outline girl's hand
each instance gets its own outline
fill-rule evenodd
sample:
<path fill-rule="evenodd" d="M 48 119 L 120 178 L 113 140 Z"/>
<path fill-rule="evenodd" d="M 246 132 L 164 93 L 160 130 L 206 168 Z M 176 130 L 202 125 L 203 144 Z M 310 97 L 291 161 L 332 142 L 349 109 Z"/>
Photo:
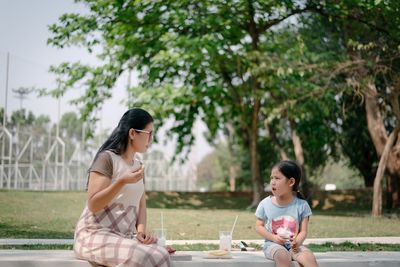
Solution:
<path fill-rule="evenodd" d="M 142 232 L 138 232 L 136 236 L 137 240 L 141 243 L 146 244 L 146 245 L 156 243 L 157 239 L 149 233 L 147 231 L 146 233 Z"/>
<path fill-rule="evenodd" d="M 291 247 L 294 253 L 298 253 L 299 251 L 299 244 L 296 239 L 293 239 L 291 243 Z"/>
<path fill-rule="evenodd" d="M 275 242 L 275 243 L 280 245 L 284 245 L 285 241 L 285 239 L 276 234 L 275 233 L 273 242 Z"/>
<path fill-rule="evenodd" d="M 125 173 L 121 178 L 124 184 L 136 183 L 142 179 L 144 178 L 144 169 L 145 171 L 144 165 L 141 165 L 141 167 L 134 171 L 131 171 L 131 170 Z"/>

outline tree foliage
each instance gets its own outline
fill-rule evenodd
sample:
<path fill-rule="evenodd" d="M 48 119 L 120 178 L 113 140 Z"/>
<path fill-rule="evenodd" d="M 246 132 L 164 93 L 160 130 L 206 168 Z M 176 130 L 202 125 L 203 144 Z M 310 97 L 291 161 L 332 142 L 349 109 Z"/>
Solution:
<path fill-rule="evenodd" d="M 241 1 L 148 1 L 82 0 L 89 10 L 86 14 L 66 14 L 60 17 L 59 22 L 48 27 L 53 35 L 47 42 L 57 47 L 82 46 L 98 56 L 101 62 L 98 66 L 90 66 L 76 62 L 66 62 L 50 69 L 58 76 L 58 87 L 51 93 L 61 95 L 71 88 L 82 87 L 84 91 L 75 102 L 80 105 L 83 119 L 94 120 L 96 116 L 95 110 L 110 96 L 117 80 L 125 72 L 136 71 L 139 75 L 139 85 L 129 88 L 128 106 L 140 106 L 149 110 L 156 118 L 156 124 L 161 125 L 169 118 L 175 121 L 168 134 L 177 136 L 177 152 L 186 151 L 194 141 L 193 125 L 199 118 L 207 124 L 209 140 L 231 126 L 236 144 L 245 149 L 243 162 L 249 161 L 254 194 L 253 204 L 258 201 L 262 191 L 265 166 L 271 166 L 272 162 L 265 163 L 265 159 L 272 161 L 277 158 L 278 150 L 286 151 L 291 158 L 294 154 L 293 132 L 299 137 L 306 164 L 310 171 L 322 165 L 330 158 L 338 158 L 341 153 L 347 154 L 353 166 L 361 169 L 368 185 L 376 158 L 370 152 L 365 160 L 357 161 L 359 154 L 371 148 L 371 142 L 366 134 L 367 125 L 357 118 L 361 109 L 355 104 L 354 95 L 363 95 L 366 83 L 375 84 L 383 102 L 381 107 L 387 131 L 397 123 L 393 112 L 392 93 L 398 81 L 400 29 L 399 1 L 318 1 L 314 0 L 300 1 Z M 347 149 L 355 135 L 360 139 L 353 143 L 359 145 L 361 150 Z M 269 146 L 268 153 L 262 150 Z"/>

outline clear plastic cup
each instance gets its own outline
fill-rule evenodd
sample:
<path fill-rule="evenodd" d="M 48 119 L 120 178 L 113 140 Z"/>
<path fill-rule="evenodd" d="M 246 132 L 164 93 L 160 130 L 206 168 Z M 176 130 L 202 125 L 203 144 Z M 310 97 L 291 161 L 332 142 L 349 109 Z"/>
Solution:
<path fill-rule="evenodd" d="M 166 229 L 154 229 L 153 231 L 154 235 L 157 239 L 157 244 L 160 246 L 166 246 L 166 241 L 167 237 L 166 233 L 167 233 Z"/>
<path fill-rule="evenodd" d="M 231 247 L 232 239 L 231 232 L 229 231 L 219 231 L 219 249 L 222 250 L 231 251 Z"/>

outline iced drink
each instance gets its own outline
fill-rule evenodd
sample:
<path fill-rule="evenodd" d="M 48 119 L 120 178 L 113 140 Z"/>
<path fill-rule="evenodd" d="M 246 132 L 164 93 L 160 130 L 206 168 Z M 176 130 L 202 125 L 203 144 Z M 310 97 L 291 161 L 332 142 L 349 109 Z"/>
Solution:
<path fill-rule="evenodd" d="M 154 233 L 157 238 L 157 244 L 160 246 L 166 246 L 166 229 L 156 229 L 155 228 Z"/>
<path fill-rule="evenodd" d="M 232 237 L 230 231 L 220 231 L 219 234 L 219 246 L 220 250 L 222 250 L 231 251 L 231 247 Z"/>

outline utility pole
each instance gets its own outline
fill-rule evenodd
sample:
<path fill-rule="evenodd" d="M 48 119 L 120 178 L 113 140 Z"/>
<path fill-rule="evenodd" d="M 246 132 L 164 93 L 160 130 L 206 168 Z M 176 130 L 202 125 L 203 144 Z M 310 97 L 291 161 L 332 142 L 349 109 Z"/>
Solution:
<path fill-rule="evenodd" d="M 6 68 L 6 73 L 5 96 L 5 105 L 3 115 L 3 119 L 1 131 L 2 132 L 2 136 L 1 140 L 2 144 L 1 149 L 1 155 L 0 160 L 1 158 L 0 173 L 0 188 L 3 188 L 4 184 L 4 177 L 6 177 L 6 182 L 8 190 L 11 185 L 11 170 L 12 148 L 12 137 L 11 133 L 7 130 L 6 126 L 7 118 L 8 93 L 9 73 L 10 58 L 10 54 L 8 51 L 7 55 Z M 5 147 L 6 145 L 6 139 L 8 139 L 8 152 Z M 6 175 L 6 167 L 8 170 L 8 175 Z M 6 157 L 6 151 L 8 155 Z"/>
<path fill-rule="evenodd" d="M 6 72 L 6 76 L 5 93 L 5 105 L 3 117 L 3 126 L 5 129 L 6 125 L 7 111 L 7 107 L 8 101 L 7 103 L 8 97 L 8 90 L 9 68 L 10 54 L 8 51 L 7 55 Z"/>
<path fill-rule="evenodd" d="M 34 90 L 31 88 L 24 87 L 20 87 L 17 89 L 12 89 L 12 90 L 16 95 L 16 99 L 17 97 L 20 101 L 20 110 L 22 110 L 22 106 L 23 100 L 24 100 L 28 98 L 27 96 Z"/>

